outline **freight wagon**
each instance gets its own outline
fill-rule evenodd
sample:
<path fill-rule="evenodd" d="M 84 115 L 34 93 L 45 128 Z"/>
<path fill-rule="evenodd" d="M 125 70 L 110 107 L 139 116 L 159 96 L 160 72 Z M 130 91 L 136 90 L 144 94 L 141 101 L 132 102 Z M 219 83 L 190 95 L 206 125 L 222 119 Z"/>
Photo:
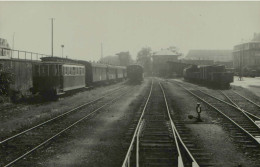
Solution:
<path fill-rule="evenodd" d="M 197 83 L 204 84 L 210 86 L 218 87 L 222 88 L 226 88 L 230 87 L 230 83 L 233 82 L 233 77 L 235 75 L 231 72 L 227 72 L 227 71 L 224 65 L 219 65 L 205 66 L 201 66 L 193 65 L 189 67 L 184 69 L 183 73 L 184 77 L 185 80 Z"/>

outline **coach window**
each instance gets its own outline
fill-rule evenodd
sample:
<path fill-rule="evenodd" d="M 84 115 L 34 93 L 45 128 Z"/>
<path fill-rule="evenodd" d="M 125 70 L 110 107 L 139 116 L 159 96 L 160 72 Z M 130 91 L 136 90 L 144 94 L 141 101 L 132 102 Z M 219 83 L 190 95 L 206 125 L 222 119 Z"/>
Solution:
<path fill-rule="evenodd" d="M 44 66 L 40 66 L 42 67 L 41 70 L 41 75 L 43 76 L 47 76 L 47 74 L 48 68 L 47 70 L 48 66 L 46 65 L 42 65 Z"/>

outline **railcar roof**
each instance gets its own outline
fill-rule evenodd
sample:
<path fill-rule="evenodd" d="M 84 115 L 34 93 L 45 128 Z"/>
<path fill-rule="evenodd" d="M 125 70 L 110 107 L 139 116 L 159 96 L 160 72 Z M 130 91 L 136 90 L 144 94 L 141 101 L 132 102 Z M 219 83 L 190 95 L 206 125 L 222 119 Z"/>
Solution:
<path fill-rule="evenodd" d="M 121 69 L 126 69 L 126 67 L 124 66 L 118 66 L 108 65 L 108 68 Z"/>
<path fill-rule="evenodd" d="M 41 64 L 48 65 L 46 64 L 52 65 L 56 65 L 54 64 L 61 65 L 71 65 L 84 66 L 84 65 L 76 63 L 64 62 L 59 62 L 48 61 L 44 62 L 39 62 L 36 64 Z"/>

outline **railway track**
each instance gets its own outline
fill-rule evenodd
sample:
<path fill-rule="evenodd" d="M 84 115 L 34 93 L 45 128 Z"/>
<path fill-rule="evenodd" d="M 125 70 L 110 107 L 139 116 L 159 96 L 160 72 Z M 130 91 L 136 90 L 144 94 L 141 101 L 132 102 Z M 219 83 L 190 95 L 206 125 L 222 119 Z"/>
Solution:
<path fill-rule="evenodd" d="M 260 125 L 260 106 L 256 103 L 244 96 L 232 90 L 229 90 L 224 92 L 222 90 L 221 92 L 224 96 L 225 98 L 226 96 L 227 102 L 228 102 L 232 104 L 241 110 L 243 110 L 252 120 L 256 122 L 259 127 Z"/>
<path fill-rule="evenodd" d="M 187 88 L 177 83 L 176 83 L 188 92 L 206 104 L 212 108 L 220 114 L 226 119 L 224 120 L 223 121 L 223 125 L 227 128 L 235 142 L 239 144 L 238 146 L 242 148 L 245 152 L 246 151 L 250 152 L 250 156 L 255 158 L 257 162 L 258 160 L 259 162 L 260 152 L 260 139 L 259 141 L 260 133 L 260 129 L 254 121 L 242 110 L 236 106 L 218 98 L 213 96 L 194 87 L 191 87 Z"/>
<path fill-rule="evenodd" d="M 176 118 L 177 119 L 172 118 L 169 108 L 164 90 L 160 83 L 156 80 L 151 86 L 149 95 L 146 101 L 134 132 L 132 136 L 132 139 L 123 163 L 121 167 L 140 166 L 147 166 L 151 167 L 156 166 L 164 167 L 173 166 L 179 167 L 188 166 L 192 167 L 207 166 L 212 166 L 204 152 L 196 147 L 193 140 L 189 138 L 189 133 L 184 124 Z"/>
<path fill-rule="evenodd" d="M 79 123 L 86 119 L 90 118 L 107 107 L 115 102 L 127 93 L 132 90 L 124 90 L 123 93 L 117 91 L 123 89 L 121 88 L 114 90 L 113 92 L 82 105 L 78 107 L 63 114 L 59 115 L 44 122 L 10 137 L 5 139 L 1 141 L 0 146 L 0 155 L 1 159 L 0 162 L 0 166 L 6 166 L 4 167 L 10 166 L 16 163 L 24 158 L 33 152 L 37 150 L 46 144 L 52 141 L 59 136 Z M 105 97 L 109 97 L 107 100 L 99 101 Z M 86 110 L 87 106 L 89 108 Z M 115 94 L 112 96 L 110 95 Z"/>

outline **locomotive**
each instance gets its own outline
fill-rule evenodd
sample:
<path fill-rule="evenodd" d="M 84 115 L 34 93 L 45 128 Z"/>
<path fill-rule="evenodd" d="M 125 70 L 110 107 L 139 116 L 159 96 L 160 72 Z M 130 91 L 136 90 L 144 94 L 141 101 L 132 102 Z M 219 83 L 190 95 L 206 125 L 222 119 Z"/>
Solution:
<path fill-rule="evenodd" d="M 33 64 L 33 93 L 39 92 L 43 94 L 46 94 L 51 96 L 59 94 L 62 94 L 67 91 L 91 86 L 102 83 L 109 82 L 109 83 L 125 79 L 126 75 L 126 67 L 108 65 L 104 64 L 94 63 L 89 62 L 80 60 L 80 61 L 55 57 L 43 57 L 41 62 Z"/>
<path fill-rule="evenodd" d="M 183 74 L 185 80 L 197 83 L 204 84 L 210 86 L 221 88 L 229 88 L 231 83 L 233 82 L 233 78 L 234 74 L 231 72 L 227 72 L 227 71 L 224 65 L 209 65 L 201 66 L 193 65 L 189 67 L 184 69 Z"/>
<path fill-rule="evenodd" d="M 127 67 L 127 77 L 128 77 L 130 82 L 139 83 L 143 80 L 143 67 L 140 65 L 130 65 L 128 66 Z"/>

